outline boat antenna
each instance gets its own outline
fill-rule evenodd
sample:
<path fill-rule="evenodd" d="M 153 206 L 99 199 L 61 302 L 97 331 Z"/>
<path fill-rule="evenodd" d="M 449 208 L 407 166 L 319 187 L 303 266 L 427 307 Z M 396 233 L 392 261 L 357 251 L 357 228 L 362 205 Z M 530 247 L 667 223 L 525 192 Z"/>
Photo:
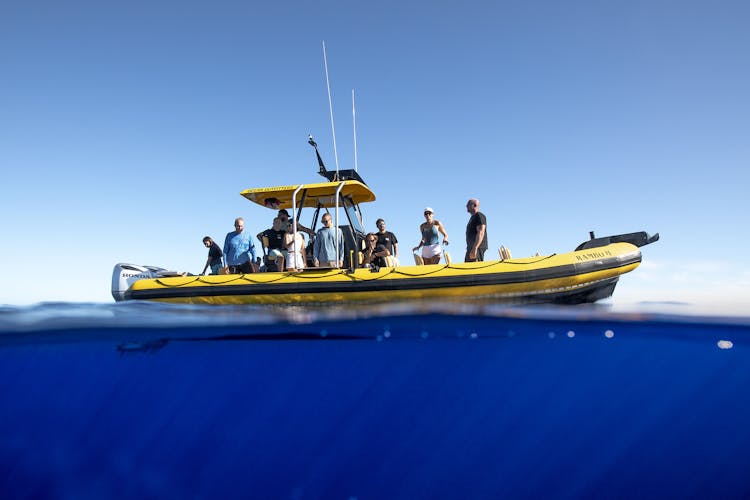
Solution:
<path fill-rule="evenodd" d="M 352 114 L 353 124 L 354 146 L 354 167 L 355 171 L 358 171 L 357 152 L 357 144 L 356 121 L 355 98 L 355 92 L 352 88 Z"/>
<path fill-rule="evenodd" d="M 328 94 L 329 106 L 330 117 L 332 130 L 334 154 L 336 167 L 336 175 L 338 178 L 339 165 L 337 153 L 335 130 L 333 113 L 332 104 L 332 100 L 330 86 L 328 69 L 326 51 L 325 43 L 324 39 L 322 43 L 323 49 L 324 63 L 325 69 L 326 81 Z"/>

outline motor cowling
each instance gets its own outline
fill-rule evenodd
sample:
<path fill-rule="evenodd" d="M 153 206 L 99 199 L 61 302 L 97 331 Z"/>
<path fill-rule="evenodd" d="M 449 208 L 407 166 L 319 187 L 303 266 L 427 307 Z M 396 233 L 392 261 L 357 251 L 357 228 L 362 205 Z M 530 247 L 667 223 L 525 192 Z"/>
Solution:
<path fill-rule="evenodd" d="M 122 301 L 126 292 L 134 282 L 143 279 L 149 279 L 161 276 L 166 270 L 160 267 L 139 265 L 124 263 L 119 263 L 114 266 L 112 278 L 112 285 L 111 292 L 115 301 Z"/>

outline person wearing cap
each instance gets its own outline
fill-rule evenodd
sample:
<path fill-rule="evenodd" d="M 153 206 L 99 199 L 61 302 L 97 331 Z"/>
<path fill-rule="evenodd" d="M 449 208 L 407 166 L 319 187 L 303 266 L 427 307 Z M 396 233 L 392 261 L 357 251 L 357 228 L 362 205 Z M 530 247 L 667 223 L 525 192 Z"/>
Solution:
<path fill-rule="evenodd" d="M 434 210 L 430 207 L 425 207 L 424 212 L 425 222 L 420 225 L 420 231 L 422 236 L 418 246 L 414 247 L 413 252 L 421 248 L 421 255 L 425 264 L 438 264 L 442 255 L 442 249 L 439 240 L 439 234 L 443 235 L 443 245 L 449 245 L 447 232 L 440 221 L 434 218 Z"/>
<path fill-rule="evenodd" d="M 278 218 L 280 219 L 283 231 L 287 230 L 288 226 L 292 224 L 290 220 L 290 216 L 289 212 L 285 209 L 280 209 L 278 212 Z M 315 232 L 310 229 L 297 222 L 297 230 L 305 233 L 310 236 L 314 236 Z"/>
<path fill-rule="evenodd" d="M 471 216 L 467 225 L 466 232 L 466 238 L 467 248 L 465 258 L 465 262 L 472 262 L 483 261 L 484 254 L 488 247 L 487 241 L 486 220 L 486 216 L 479 211 L 480 204 L 478 199 L 473 198 L 467 201 L 466 209 Z"/>

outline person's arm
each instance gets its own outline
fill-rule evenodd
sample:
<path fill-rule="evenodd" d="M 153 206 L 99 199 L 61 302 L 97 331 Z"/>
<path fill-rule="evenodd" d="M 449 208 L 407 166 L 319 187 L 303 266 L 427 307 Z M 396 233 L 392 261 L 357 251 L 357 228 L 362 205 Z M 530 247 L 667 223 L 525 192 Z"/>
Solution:
<path fill-rule="evenodd" d="M 320 246 L 322 242 L 323 239 L 322 234 L 314 239 L 313 248 L 313 263 L 315 267 L 319 267 L 319 262 Z"/>
<path fill-rule="evenodd" d="M 393 246 L 394 254 L 393 252 L 394 257 L 397 257 L 398 255 L 398 245 L 395 241 L 393 244 Z"/>
<path fill-rule="evenodd" d="M 376 247 L 374 254 L 377 257 L 386 257 L 391 255 L 390 251 L 387 249 L 385 245 L 379 244 Z"/>
<path fill-rule="evenodd" d="M 424 236 L 422 236 L 422 237 L 419 244 L 415 247 L 414 246 L 413 251 L 416 251 L 424 245 L 425 241 Z M 422 228 L 424 224 L 421 224 L 419 228 L 420 229 L 420 233 L 423 234 Z"/>
<path fill-rule="evenodd" d="M 443 242 L 444 246 L 449 244 L 447 232 L 445 230 L 441 222 L 439 221 L 435 221 L 436 225 L 438 226 L 438 230 L 443 236 Z"/>
<path fill-rule="evenodd" d="M 338 232 L 338 253 L 337 258 L 339 267 L 343 267 L 343 262 L 345 257 L 344 254 L 344 243 L 343 232 L 339 227 Z"/>
<path fill-rule="evenodd" d="M 225 239 L 224 246 L 222 252 L 223 250 L 222 262 L 224 267 L 228 266 L 228 257 L 229 251 L 230 237 L 231 233 L 225 237 Z"/>
<path fill-rule="evenodd" d="M 470 258 L 476 258 L 476 253 L 484 238 L 486 230 L 486 224 L 481 225 L 477 226 L 477 232 L 475 241 L 470 253 Z"/>
<path fill-rule="evenodd" d="M 255 263 L 256 261 L 255 245 L 254 244 L 251 237 L 249 239 L 248 237 L 249 247 L 249 252 L 251 256 L 251 262 Z"/>
<path fill-rule="evenodd" d="M 210 264 L 211 259 L 210 254 L 206 261 L 206 263 L 203 270 L 202 270 L 201 274 L 204 275 Z"/>

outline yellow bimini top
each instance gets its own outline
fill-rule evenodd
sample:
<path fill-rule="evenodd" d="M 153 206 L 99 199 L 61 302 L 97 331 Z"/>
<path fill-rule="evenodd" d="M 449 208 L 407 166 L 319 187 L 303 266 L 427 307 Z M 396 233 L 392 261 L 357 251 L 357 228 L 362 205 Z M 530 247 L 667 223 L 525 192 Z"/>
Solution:
<path fill-rule="evenodd" d="M 363 203 L 375 201 L 376 197 L 369 187 L 357 180 L 347 180 L 338 182 L 328 182 L 248 189 L 241 191 L 241 195 L 250 201 L 265 207 L 274 209 L 293 208 L 292 197 L 297 192 L 295 205 L 297 209 L 304 207 L 336 207 L 336 191 L 341 187 L 340 196 L 351 199 L 352 203 L 356 205 Z"/>

